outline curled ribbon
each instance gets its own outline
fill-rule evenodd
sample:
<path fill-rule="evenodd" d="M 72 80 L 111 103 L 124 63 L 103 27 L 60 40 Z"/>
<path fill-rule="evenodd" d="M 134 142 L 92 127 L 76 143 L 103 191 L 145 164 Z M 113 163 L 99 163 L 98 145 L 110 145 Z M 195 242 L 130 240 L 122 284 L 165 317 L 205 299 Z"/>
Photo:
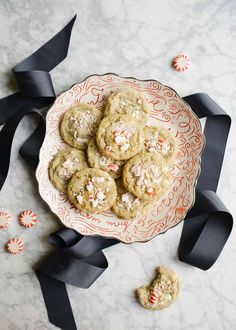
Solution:
<path fill-rule="evenodd" d="M 77 330 L 76 326 L 71 308 L 70 303 L 66 289 L 65 283 L 73 285 L 82 288 L 87 288 L 105 271 L 108 266 L 107 260 L 102 250 L 119 242 L 114 239 L 104 239 L 101 237 L 96 237 L 82 236 L 72 229 L 64 228 L 49 236 L 49 242 L 58 248 L 36 268 L 36 273 L 39 280 L 50 322 L 62 329 L 69 330 Z"/>
<path fill-rule="evenodd" d="M 185 220 L 179 246 L 179 259 L 184 262 L 204 270 L 209 269 L 217 259 L 223 248 L 231 232 L 234 219 L 216 193 L 222 166 L 229 131 L 231 123 L 231 118 L 218 104 L 205 93 L 198 93 L 187 96 L 183 98 L 191 107 L 193 111 L 197 114 L 199 118 L 206 118 L 204 133 L 206 140 L 206 144 L 201 159 L 201 173 L 197 183 L 196 192 L 196 200 L 194 206 L 188 213 Z"/>
<path fill-rule="evenodd" d="M 35 169 L 38 162 L 38 156 L 35 157 L 35 153 L 32 149 L 32 144 L 35 143 L 35 148 L 39 149 L 43 141 L 45 133 L 45 125 L 42 114 L 42 110 L 37 110 L 52 103 L 56 96 L 49 71 L 56 66 L 67 56 L 71 33 L 76 17 L 76 15 L 64 28 L 45 44 L 34 53 L 13 68 L 13 73 L 16 79 L 19 91 L 0 100 L 0 125 L 5 124 L 0 133 L 0 146 L 2 155 L 0 169 L 0 189 L 2 188 L 8 173 L 9 167 L 12 141 L 17 127 L 23 117 L 31 113 L 35 114 L 39 119 L 39 124 L 35 131 L 22 147 L 20 153 L 25 160 L 29 162 Z"/>

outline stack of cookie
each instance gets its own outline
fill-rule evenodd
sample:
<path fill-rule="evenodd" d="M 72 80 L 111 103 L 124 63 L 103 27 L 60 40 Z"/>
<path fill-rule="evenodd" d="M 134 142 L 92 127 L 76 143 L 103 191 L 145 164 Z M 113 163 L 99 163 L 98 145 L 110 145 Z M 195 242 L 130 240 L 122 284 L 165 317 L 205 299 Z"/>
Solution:
<path fill-rule="evenodd" d="M 162 128 L 145 126 L 148 119 L 150 110 L 147 102 L 139 93 L 131 89 L 113 91 L 106 99 L 104 117 L 101 111 L 88 104 L 79 104 L 63 114 L 60 124 L 60 131 L 62 139 L 70 146 L 58 152 L 54 157 L 49 166 L 49 177 L 56 188 L 62 192 L 67 192 L 69 199 L 76 208 L 86 212 L 100 213 L 111 208 L 116 215 L 122 218 L 131 219 L 141 216 L 157 200 L 165 193 L 169 186 L 170 172 L 170 166 L 174 157 L 175 145 L 173 136 L 166 130 Z"/>

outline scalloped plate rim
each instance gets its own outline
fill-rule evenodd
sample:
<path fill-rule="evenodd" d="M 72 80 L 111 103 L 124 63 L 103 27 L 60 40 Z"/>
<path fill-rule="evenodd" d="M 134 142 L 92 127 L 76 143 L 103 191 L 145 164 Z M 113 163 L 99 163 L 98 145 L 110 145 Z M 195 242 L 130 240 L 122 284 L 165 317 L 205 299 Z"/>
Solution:
<path fill-rule="evenodd" d="M 184 221 L 186 214 L 191 210 L 195 203 L 197 181 L 198 181 L 201 171 L 201 156 L 204 150 L 206 142 L 204 133 L 202 130 L 202 126 L 199 118 L 194 112 L 189 104 L 177 93 L 175 89 L 169 86 L 162 83 L 155 79 L 139 79 L 134 77 L 128 76 L 124 76 L 111 72 L 103 74 L 92 74 L 85 77 L 81 82 L 72 84 L 67 90 L 65 90 L 58 94 L 56 98 L 47 111 L 46 118 L 47 122 L 47 117 L 50 110 L 54 105 L 58 97 L 67 92 L 75 86 L 81 84 L 91 77 L 101 77 L 110 75 L 118 77 L 124 79 L 131 79 L 136 81 L 147 82 L 154 82 L 159 84 L 173 91 L 185 104 L 188 108 L 192 115 L 197 119 L 198 123 L 201 128 L 202 148 L 199 153 L 198 160 L 198 171 L 196 175 L 195 181 L 193 185 L 192 196 L 192 203 L 189 207 L 183 214 L 182 218 L 179 222 L 168 228 L 164 231 L 155 235 L 147 240 L 143 240 L 125 241 L 121 239 L 115 237 L 111 235 L 91 234 L 81 234 L 86 236 L 97 237 L 102 237 L 105 239 L 114 239 L 121 243 L 127 244 L 138 243 L 145 243 L 150 241 L 159 235 L 165 234 L 169 230 L 175 227 Z M 42 155 L 42 148 L 41 146 L 39 154 L 39 161 L 35 173 L 36 180 L 38 184 L 38 189 L 40 197 L 44 201 L 51 211 L 60 221 L 64 227 L 75 230 L 80 234 L 79 230 L 75 228 L 71 228 L 70 226 L 65 225 L 57 214 L 52 210 L 51 205 L 46 202 L 41 193 L 38 177 L 38 171 Z M 43 146 L 44 142 L 43 140 L 42 146 Z M 47 132 L 44 138 L 45 139 Z"/>

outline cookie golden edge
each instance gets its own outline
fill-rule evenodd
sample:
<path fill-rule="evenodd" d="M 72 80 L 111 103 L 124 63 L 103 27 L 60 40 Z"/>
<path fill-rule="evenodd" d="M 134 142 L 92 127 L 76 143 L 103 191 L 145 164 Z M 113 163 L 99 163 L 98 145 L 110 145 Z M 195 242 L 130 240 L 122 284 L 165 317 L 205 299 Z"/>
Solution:
<path fill-rule="evenodd" d="M 144 201 L 139 199 L 134 195 L 128 191 L 126 189 L 123 184 L 122 178 L 115 180 L 117 188 L 117 195 L 116 200 L 111 209 L 119 218 L 129 220 L 133 220 L 141 217 L 150 210 L 153 205 L 153 203 L 148 201 Z M 118 203 L 121 196 L 122 195 L 127 193 L 131 194 L 133 197 L 139 200 L 141 205 L 134 210 L 122 209 L 119 208 Z"/>
<path fill-rule="evenodd" d="M 116 115 L 107 116 L 102 119 L 98 128 L 96 135 L 96 139 L 97 145 L 101 153 L 106 156 L 114 159 L 115 160 L 124 160 L 124 161 L 128 160 L 133 157 L 137 154 L 142 151 L 144 144 L 144 137 L 143 126 L 140 124 L 136 122 L 134 123 L 136 128 L 137 128 L 138 140 L 136 144 L 132 147 L 132 152 L 126 153 L 126 154 L 122 152 L 115 152 L 107 149 L 107 146 L 104 140 L 104 135 L 106 128 L 113 124 L 116 119 L 121 118 L 124 122 L 133 123 L 133 119 L 131 116 L 127 115 L 116 114 Z M 112 143 L 115 145 L 115 142 L 112 142 L 112 136 L 109 144 Z"/>
<path fill-rule="evenodd" d="M 93 168 L 88 168 L 77 171 L 71 179 L 68 185 L 67 193 L 70 201 L 76 208 L 84 212 L 89 213 L 101 213 L 110 209 L 114 203 L 116 199 L 117 194 L 117 190 L 116 186 L 115 181 L 108 173 L 102 170 Z M 82 207 L 79 203 L 76 199 L 73 192 L 73 185 L 76 184 L 76 181 L 83 177 L 83 176 L 87 175 L 103 177 L 110 180 L 112 185 L 112 191 L 111 191 L 106 199 L 108 205 L 98 209 Z M 109 196 L 109 201 L 108 199 Z"/>
<path fill-rule="evenodd" d="M 72 151 L 76 151 L 77 152 L 81 162 L 83 163 L 83 167 L 87 169 L 88 165 L 86 154 L 81 150 L 74 148 L 70 146 L 68 146 L 59 150 L 53 157 L 49 163 L 48 168 L 48 175 L 50 180 L 53 185 L 59 192 L 64 193 L 68 190 L 67 189 L 68 183 L 65 184 L 60 182 L 62 181 L 55 173 L 54 165 L 57 160 L 60 162 L 60 157 L 64 156 L 67 153 Z"/>
<path fill-rule="evenodd" d="M 65 112 L 61 115 L 59 123 L 59 130 L 62 140 L 69 145 L 75 148 L 79 149 L 83 151 L 86 151 L 88 143 L 83 143 L 76 141 L 76 138 L 72 138 L 70 134 L 68 132 L 66 126 L 66 120 L 69 120 L 69 118 L 73 111 L 77 109 L 78 111 L 82 111 L 86 109 L 89 109 L 94 112 L 98 118 L 99 123 L 101 122 L 103 115 L 96 107 L 86 103 L 78 103 L 80 104 L 74 106 L 70 108 Z M 83 137 L 80 138 L 83 139 Z M 89 138 L 88 141 L 89 143 Z"/>
<path fill-rule="evenodd" d="M 170 172 L 170 168 L 168 162 L 159 154 L 154 153 L 150 153 L 142 151 L 133 157 L 124 165 L 123 174 L 122 179 L 123 177 L 123 183 L 126 189 L 133 194 L 139 198 L 139 199 L 151 202 L 154 202 L 158 200 L 165 194 L 169 187 L 170 186 L 169 179 L 171 175 Z M 130 171 L 131 167 L 135 165 L 136 161 L 144 159 L 148 159 L 149 158 L 155 158 L 158 165 L 160 162 L 162 167 L 166 166 L 168 168 L 168 172 L 166 175 L 166 179 L 168 179 L 168 184 L 163 184 L 164 186 L 162 190 L 157 194 L 153 195 L 153 197 L 146 196 L 148 195 L 144 193 L 139 193 L 131 183 L 130 178 Z"/>
<path fill-rule="evenodd" d="M 118 161 L 111 158 L 105 155 L 102 155 L 97 145 L 96 139 L 94 138 L 90 140 L 88 144 L 87 153 L 88 162 L 91 168 L 95 168 L 100 169 L 107 172 L 115 180 L 121 177 L 123 172 L 123 167 L 126 162 L 127 161 L 122 161 L 120 160 Z M 110 163 L 118 166 L 118 168 L 116 172 L 111 170 L 104 169 L 96 162 L 95 155 L 96 151 L 97 152 L 99 153 L 99 157 L 102 156 L 107 158 L 110 162 Z M 118 163 L 123 163 L 121 164 L 116 164 Z"/>
<path fill-rule="evenodd" d="M 149 130 L 155 130 L 163 136 L 170 142 L 172 151 L 166 156 L 164 154 L 163 157 L 169 164 L 172 164 L 173 163 L 175 158 L 176 158 L 176 150 L 177 148 L 175 139 L 173 134 L 167 129 L 159 126 L 147 125 L 144 128 L 144 141 L 146 137 L 146 132 Z M 144 146 L 143 151 L 151 153 L 151 152 L 147 150 L 147 149 L 144 144 Z"/>
<path fill-rule="evenodd" d="M 137 119 L 133 116 L 131 115 L 132 118 L 141 124 L 144 125 L 146 124 L 150 114 L 151 110 L 151 108 L 145 98 L 145 95 L 141 95 L 139 92 L 134 89 L 130 88 L 126 87 L 128 88 L 124 88 L 113 91 L 106 97 L 105 110 L 104 112 L 105 116 L 113 115 L 117 113 L 118 114 L 123 114 L 121 115 L 128 114 L 128 113 L 124 111 L 125 112 L 120 112 L 115 108 L 114 103 L 117 101 L 113 99 L 119 96 L 117 95 L 119 94 L 123 94 L 123 95 L 127 94 L 131 94 L 132 96 L 142 100 L 141 111 L 141 119 Z M 114 107 L 114 109 L 111 108 Z"/>

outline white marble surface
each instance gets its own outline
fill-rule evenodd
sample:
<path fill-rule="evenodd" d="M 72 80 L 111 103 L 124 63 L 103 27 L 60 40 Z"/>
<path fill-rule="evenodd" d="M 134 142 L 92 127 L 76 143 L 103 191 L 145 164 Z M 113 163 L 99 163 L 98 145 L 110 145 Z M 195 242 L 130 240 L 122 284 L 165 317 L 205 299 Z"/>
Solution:
<path fill-rule="evenodd" d="M 232 116 L 233 122 L 218 191 L 219 195 L 234 215 L 236 210 L 236 192 L 235 188 L 236 176 L 235 128 L 236 90 L 236 6 L 235 1 L 218 0 L 214 1 L 198 0 L 191 1 L 185 0 L 115 0 L 73 0 L 35 1 L 1 0 L 0 5 L 0 98 L 14 91 L 14 85 L 9 74 L 11 68 L 29 54 L 38 48 L 63 26 L 77 12 L 78 16 L 73 33 L 68 58 L 53 71 L 52 75 L 56 90 L 60 92 L 93 73 L 115 72 L 121 75 L 156 79 L 176 89 L 182 96 L 194 92 L 207 92 Z M 132 330 L 155 329 L 166 330 L 177 329 L 208 330 L 235 329 L 236 319 L 235 240 L 236 234 L 234 229 L 226 246 L 216 264 L 207 273 L 178 261 L 176 253 L 181 232 L 181 224 L 173 229 L 145 244 L 118 245 L 106 250 L 105 253 L 109 261 L 109 269 L 87 290 L 67 286 L 78 328 L 82 330 Z M 34 175 L 18 156 L 17 150 L 32 129 L 33 122 L 27 118 L 18 128 L 12 154 L 10 172 L 0 196 L 0 209 L 9 211 L 15 219 L 9 229 L 0 231 L 0 330 L 28 330 L 55 329 L 48 321 L 38 282 L 32 269 L 38 260 L 51 249 L 47 241 L 48 234 L 60 227 L 57 218 L 50 213 L 48 207 L 39 199 Z M 150 281 L 153 277 L 155 267 L 161 264 L 168 266 L 179 274 L 182 286 L 178 300 L 168 309 L 154 313 L 145 310 L 139 306 L 134 297 L 134 289 Z M 16 220 L 20 211 L 29 208 L 37 212 L 41 221 L 34 229 L 22 230 Z M 4 252 L 4 243 L 13 236 L 20 236 L 27 244 L 25 252 L 18 256 L 12 256 Z M 183 74 L 175 72 L 170 65 L 173 56 L 181 52 L 188 54 L 191 60 L 191 70 Z"/>

